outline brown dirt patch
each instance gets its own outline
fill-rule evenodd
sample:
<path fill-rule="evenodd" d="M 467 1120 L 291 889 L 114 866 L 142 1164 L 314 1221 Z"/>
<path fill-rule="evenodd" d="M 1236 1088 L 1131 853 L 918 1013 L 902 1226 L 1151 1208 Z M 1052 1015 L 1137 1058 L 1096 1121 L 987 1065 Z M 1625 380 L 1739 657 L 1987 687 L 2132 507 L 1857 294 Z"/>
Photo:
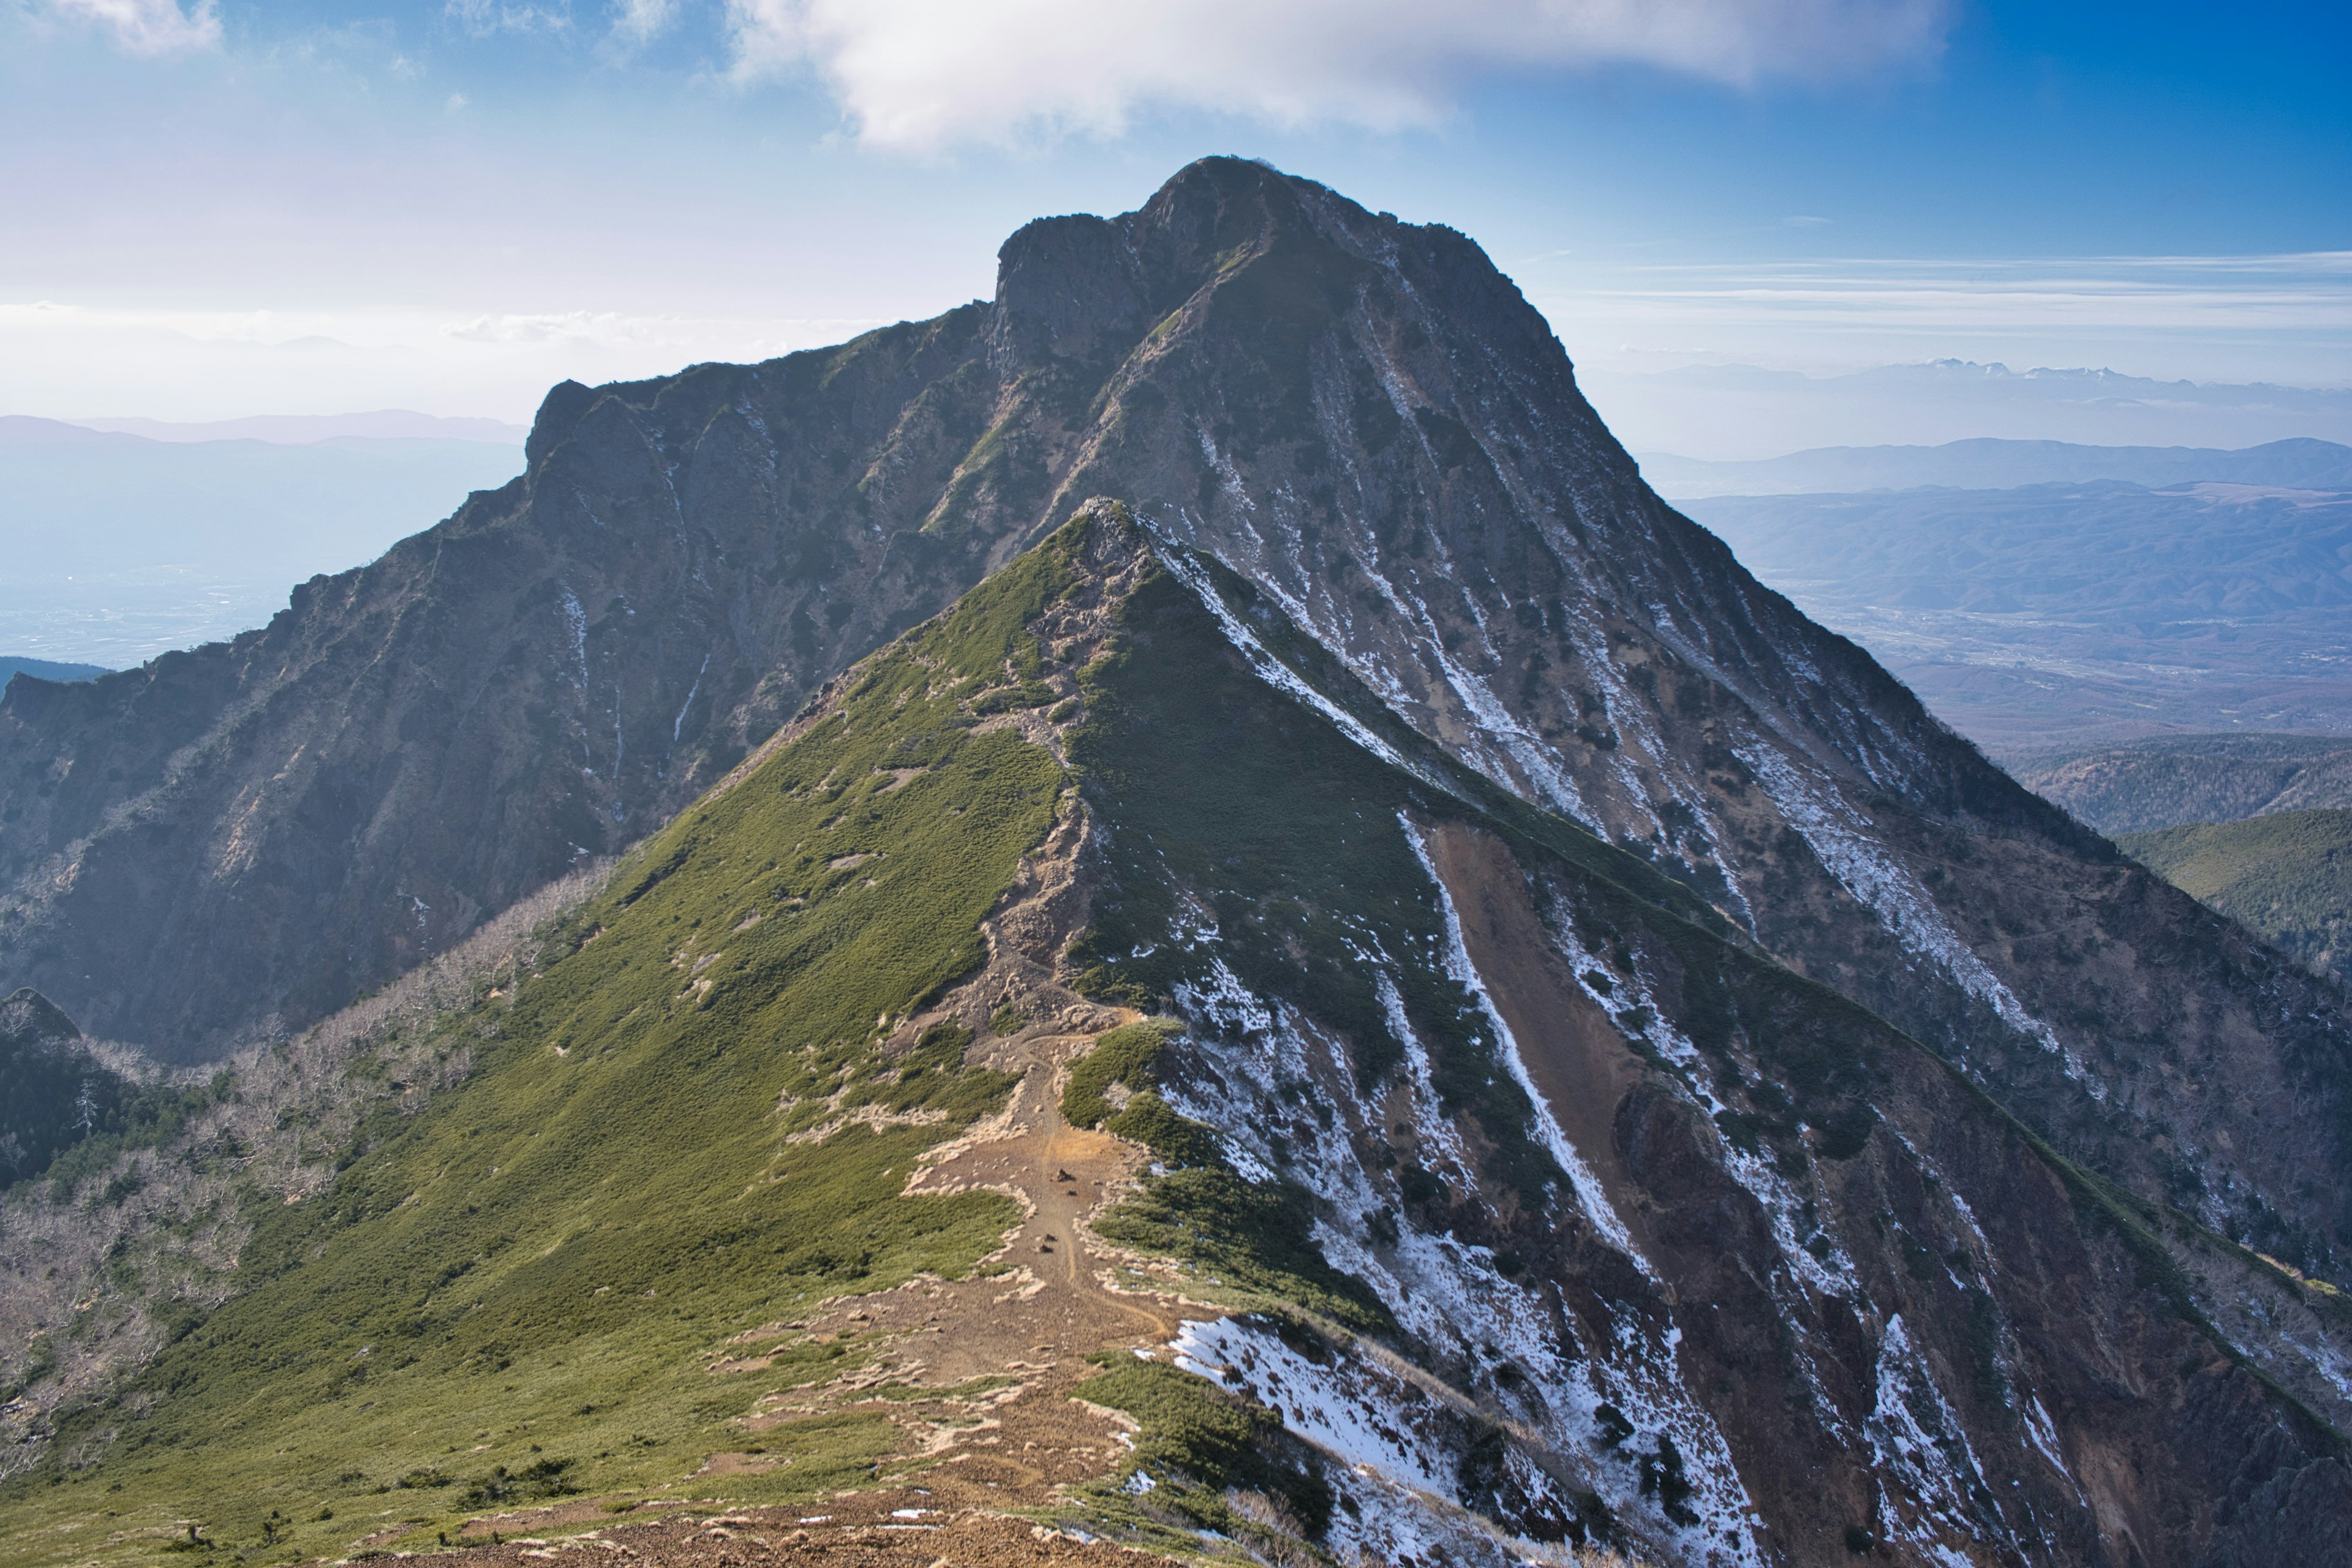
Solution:
<path fill-rule="evenodd" d="M 867 1494 L 812 1509 L 756 1509 L 619 1524 L 574 1536 L 522 1537 L 423 1555 L 416 1562 L 463 1564 L 467 1568 L 541 1568 L 552 1562 L 576 1568 L 635 1563 L 652 1568 L 757 1568 L 761 1565 L 821 1564 L 824 1568 L 1089 1568 L 1096 1564 L 1149 1568 L 1170 1560 L 1134 1549 L 1088 1542 L 997 1514 L 937 1508 L 932 1498 L 908 1491 Z M 919 1510 L 916 1518 L 897 1517 L 899 1510 Z"/>
<path fill-rule="evenodd" d="M 1613 1138 L 1614 1119 L 1625 1095 L 1643 1080 L 1646 1068 L 1607 1015 L 1577 984 L 1528 897 L 1527 875 L 1499 839 L 1457 824 L 1444 824 L 1429 830 L 1427 840 L 1433 862 L 1455 906 L 1470 959 L 1518 1044 L 1528 1069 L 1572 1145 L 1591 1165 L 1617 1212 L 1644 1245 L 1642 1191 L 1622 1168 Z"/>

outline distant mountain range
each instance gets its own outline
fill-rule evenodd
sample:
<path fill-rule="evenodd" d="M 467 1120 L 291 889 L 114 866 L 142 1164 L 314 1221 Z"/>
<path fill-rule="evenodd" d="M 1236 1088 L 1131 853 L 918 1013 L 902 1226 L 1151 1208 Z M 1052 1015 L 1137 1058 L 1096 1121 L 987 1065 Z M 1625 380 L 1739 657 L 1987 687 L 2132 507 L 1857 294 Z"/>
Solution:
<path fill-rule="evenodd" d="M 89 679 L 109 672 L 105 667 L 88 664 L 58 662 L 28 658 L 0 656 L 0 689 L 20 671 L 42 679 L 70 682 Z"/>
<path fill-rule="evenodd" d="M 381 410 L 342 415 L 259 416 L 209 422 L 179 422 L 134 417 L 79 419 L 68 422 L 97 431 L 130 434 L 155 441 L 188 443 L 225 440 L 254 440 L 281 444 L 306 444 L 346 440 L 409 439 L 460 440 L 520 447 L 528 426 L 489 418 L 437 416 L 406 410 Z"/>
<path fill-rule="evenodd" d="M 2168 731 L 2352 731 L 2352 493 L 2214 482 L 2156 489 L 2115 480 L 1988 490 L 1925 489 L 1687 500 L 1681 510 L 1727 541 L 1748 567 L 1819 619 L 1867 647 L 1947 721 L 2004 757 L 2115 743 Z"/>
<path fill-rule="evenodd" d="M 2011 759 L 2010 771 L 2022 783 L 2109 836 L 2143 833 L 2190 825 L 2225 823 L 2260 816 L 2318 808 L 2352 809 L 2352 737 L 2257 733 L 2168 735 L 2093 751 L 2067 751 Z"/>
<path fill-rule="evenodd" d="M 2352 443 L 2352 390 L 2159 381 L 2102 370 L 2026 370 L 1950 359 L 1824 376 L 1740 364 L 1693 365 L 1651 374 L 1584 367 L 1579 376 L 1598 408 L 1633 450 L 1675 452 L 1713 460 L 1748 460 L 1828 446 L 1935 445 L 1978 437 L 2126 446 L 2238 448 L 2294 437 Z"/>
<path fill-rule="evenodd" d="M 299 434 L 286 440 L 192 438 L 184 426 L 169 440 L 23 416 L 0 417 L 0 557 L 8 563 L 8 593 L 0 599 L 0 647 L 35 651 L 52 659 L 121 667 L 226 635 L 263 620 L 285 604 L 289 585 L 320 573 L 343 570 L 373 557 L 421 523 L 456 510 L 469 492 L 502 484 L 521 468 L 520 443 L 421 435 L 355 435 L 352 430 L 434 424 L 420 416 L 357 416 L 310 423 L 286 419 L 234 422 Z"/>
<path fill-rule="evenodd" d="M 1978 438 L 1929 447 L 1823 447 L 1752 462 L 1709 462 L 1660 452 L 1638 456 L 1644 477 L 1667 500 L 1940 487 L 1979 489 L 2111 480 L 2157 488 L 2202 481 L 2304 489 L 2352 489 L 2352 447 L 2310 438 L 2294 438 L 2237 450 L 2189 447 L 2100 447 L 2062 442 Z"/>

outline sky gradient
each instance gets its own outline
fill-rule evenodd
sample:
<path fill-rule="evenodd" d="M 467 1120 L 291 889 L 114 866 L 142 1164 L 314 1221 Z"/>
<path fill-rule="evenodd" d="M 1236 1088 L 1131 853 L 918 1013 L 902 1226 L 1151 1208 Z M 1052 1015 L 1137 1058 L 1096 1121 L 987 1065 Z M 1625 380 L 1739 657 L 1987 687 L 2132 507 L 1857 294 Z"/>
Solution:
<path fill-rule="evenodd" d="M 260 0 L 0 0 L 0 413 L 198 418 L 394 406 L 520 420 L 562 375 L 594 381 L 816 345 L 989 293 L 1003 237 L 1034 215 L 1130 209 L 1185 160 L 1216 151 L 1262 156 L 1368 204 L 1472 234 L 1545 311 L 1580 365 L 1617 374 L 1727 360 L 1822 374 L 1945 357 L 2323 388 L 2352 385 L 2352 100 L 2337 74 L 2352 46 L 2344 6 L 1945 4 L 1938 0 L 1467 0 L 1451 7 L 1318 0 L 947 5 L 927 0 L 438 0 L 364 9 Z"/>

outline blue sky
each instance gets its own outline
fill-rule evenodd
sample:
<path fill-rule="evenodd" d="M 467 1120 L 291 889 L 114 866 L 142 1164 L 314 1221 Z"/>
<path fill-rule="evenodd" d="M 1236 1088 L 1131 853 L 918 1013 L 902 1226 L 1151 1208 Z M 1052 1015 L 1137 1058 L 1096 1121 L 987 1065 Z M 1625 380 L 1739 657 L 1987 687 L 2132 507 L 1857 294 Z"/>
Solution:
<path fill-rule="evenodd" d="M 1623 374 L 1723 359 L 1822 373 L 1946 356 L 2320 387 L 2352 384 L 2352 13 L 2341 5 L 2016 5 L 1916 0 L 456 0 L 331 6 L 272 0 L 0 0 L 0 413 L 198 418 L 395 405 L 520 419 L 560 375 L 600 379 L 814 345 L 987 293 L 1003 236 L 1038 213 L 1130 208 L 1189 157 L 1239 151 L 1323 180 L 1370 205 L 1467 230 L 1522 284 L 1588 371 Z"/>

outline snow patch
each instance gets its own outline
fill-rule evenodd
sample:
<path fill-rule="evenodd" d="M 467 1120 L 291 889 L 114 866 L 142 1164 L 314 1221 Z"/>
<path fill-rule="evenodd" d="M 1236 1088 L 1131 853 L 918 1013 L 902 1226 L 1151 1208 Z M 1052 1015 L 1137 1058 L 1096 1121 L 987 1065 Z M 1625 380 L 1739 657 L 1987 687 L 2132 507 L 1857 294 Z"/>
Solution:
<path fill-rule="evenodd" d="M 2034 1016 L 1950 926 L 1933 899 L 1910 873 L 1884 852 L 1834 789 L 1815 788 L 1778 749 L 1748 741 L 1734 748 L 1735 753 L 1757 774 L 1781 814 L 1843 886 L 1874 913 L 1906 952 L 1942 969 L 1967 994 L 1990 1007 L 2009 1027 L 2060 1058 L 2065 1072 L 2096 1100 L 2105 1100 L 2106 1090 L 2045 1023 Z"/>

